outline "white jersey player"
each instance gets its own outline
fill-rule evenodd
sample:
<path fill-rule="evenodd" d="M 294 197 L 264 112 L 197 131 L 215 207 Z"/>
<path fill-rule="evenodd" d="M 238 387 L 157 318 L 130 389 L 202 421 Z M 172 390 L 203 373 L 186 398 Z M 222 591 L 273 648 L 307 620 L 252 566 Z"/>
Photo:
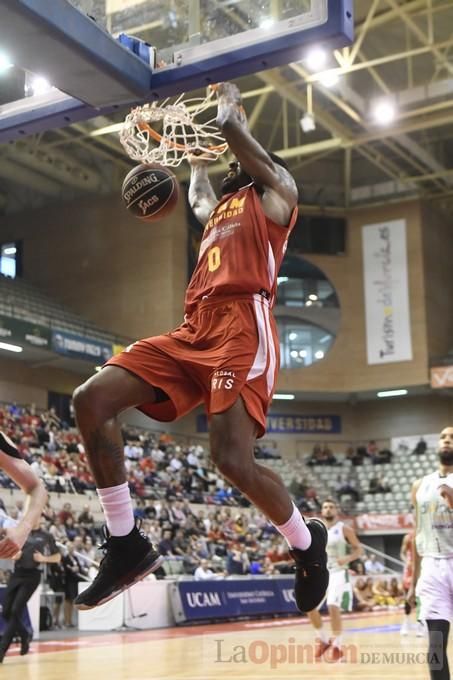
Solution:
<path fill-rule="evenodd" d="M 418 608 L 418 618 L 426 622 L 429 633 L 429 647 L 428 660 L 431 680 L 450 680 L 447 652 L 449 630 L 453 617 L 453 508 L 450 504 L 451 496 L 453 465 L 453 427 L 447 427 L 441 432 L 438 446 L 439 464 L 438 470 L 415 481 L 412 490 L 412 501 L 416 511 L 416 536 L 414 554 L 414 571 L 411 592 L 412 596 L 415 590 Z"/>
<path fill-rule="evenodd" d="M 28 463 L 22 459 L 16 446 L 4 433 L 0 432 L 0 468 L 26 493 L 26 503 L 24 515 L 17 524 L 3 519 L 0 529 L 0 559 L 11 559 L 20 551 L 34 525 L 40 517 L 47 499 L 47 493 L 41 480 L 37 477 Z"/>
<path fill-rule="evenodd" d="M 353 529 L 338 520 L 338 504 L 332 499 L 327 499 L 323 502 L 321 512 L 322 518 L 328 529 L 328 541 L 327 545 L 328 565 L 330 577 L 328 589 L 326 595 L 326 602 L 331 619 L 332 639 L 329 638 L 324 630 L 321 615 L 317 609 L 307 613 L 317 633 L 317 645 L 315 655 L 319 660 L 328 650 L 329 662 L 341 659 L 343 655 L 341 648 L 342 644 L 342 630 L 341 611 L 351 611 L 352 607 L 353 594 L 348 567 L 349 563 L 357 559 L 363 554 L 363 550 Z"/>

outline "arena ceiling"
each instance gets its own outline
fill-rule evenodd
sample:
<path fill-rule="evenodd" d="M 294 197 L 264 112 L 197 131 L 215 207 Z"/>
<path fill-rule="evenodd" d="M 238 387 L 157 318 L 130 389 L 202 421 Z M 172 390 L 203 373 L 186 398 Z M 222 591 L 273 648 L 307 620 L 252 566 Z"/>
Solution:
<path fill-rule="evenodd" d="M 322 72 L 311 71 L 305 61 L 246 77 L 237 81 L 242 93 L 250 127 L 259 141 L 286 159 L 302 191 L 302 200 L 307 210 L 341 212 L 361 205 L 397 201 L 410 197 L 435 198 L 446 204 L 453 197 L 453 2 L 449 0 L 355 0 L 356 41 L 352 47 L 331 53 Z M 84 193 L 103 194 L 119 191 L 123 177 L 134 164 L 126 156 L 111 125 L 123 119 L 126 111 L 109 118 L 98 118 L 59 130 L 45 132 L 14 143 L 0 145 L 0 210 L 7 213 L 39 206 L 49 202 L 71 199 Z M 156 23 L 150 20 L 150 11 L 161 16 L 177 11 L 180 0 L 126 1 L 133 12 L 114 12 L 117 0 L 71 0 L 75 5 L 115 32 L 122 30 L 152 42 Z M 375 105 L 383 102 L 394 108 L 395 118 L 386 124 L 375 122 Z M 308 112 L 313 114 L 315 129 L 304 133 L 300 122 Z M 212 176 L 220 176 L 226 165 L 219 161 L 212 169 Z M 187 167 L 176 171 L 181 181 L 188 178 Z M 326 72 L 337 83 L 330 87 L 325 84 Z"/>

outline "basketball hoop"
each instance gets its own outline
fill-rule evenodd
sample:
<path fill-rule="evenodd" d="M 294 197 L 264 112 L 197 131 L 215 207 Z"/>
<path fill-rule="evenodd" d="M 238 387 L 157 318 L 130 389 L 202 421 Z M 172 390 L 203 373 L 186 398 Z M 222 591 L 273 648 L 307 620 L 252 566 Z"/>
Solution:
<path fill-rule="evenodd" d="M 168 97 L 160 106 L 155 102 L 134 108 L 126 118 L 120 134 L 120 140 L 130 158 L 141 163 L 156 164 L 176 167 L 191 154 L 195 154 L 199 157 L 209 161 L 214 161 L 227 150 L 228 146 L 215 124 L 215 116 L 204 122 L 196 120 L 205 110 L 212 106 L 212 99 L 216 93 L 211 87 L 206 98 L 194 98 L 183 101 L 184 93 L 172 102 Z"/>

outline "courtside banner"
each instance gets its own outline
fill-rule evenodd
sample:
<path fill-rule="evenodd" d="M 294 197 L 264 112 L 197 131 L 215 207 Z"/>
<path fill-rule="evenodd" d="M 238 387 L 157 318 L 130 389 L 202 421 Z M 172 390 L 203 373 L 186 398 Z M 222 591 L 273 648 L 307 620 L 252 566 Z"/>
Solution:
<path fill-rule="evenodd" d="M 58 353 L 66 355 L 75 358 L 101 364 L 112 357 L 112 345 L 97 340 L 91 339 L 61 330 L 52 330 L 52 349 Z"/>
<path fill-rule="evenodd" d="M 171 584 L 170 589 L 171 600 L 175 619 L 178 623 L 201 620 L 290 613 L 298 613 L 294 600 L 294 577 L 289 578 L 271 579 L 218 580 L 206 581 L 183 581 Z"/>
<path fill-rule="evenodd" d="M 368 365 L 413 360 L 411 335 L 407 263 L 406 220 L 396 220 L 388 222 L 362 226 L 362 233 L 367 355 Z"/>

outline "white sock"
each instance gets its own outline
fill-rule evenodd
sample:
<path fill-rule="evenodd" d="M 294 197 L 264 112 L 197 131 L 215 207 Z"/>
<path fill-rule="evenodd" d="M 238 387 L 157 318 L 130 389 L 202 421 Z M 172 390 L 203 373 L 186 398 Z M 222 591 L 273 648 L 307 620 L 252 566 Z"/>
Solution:
<path fill-rule="evenodd" d="M 322 642 L 326 644 L 329 642 L 329 638 L 324 628 L 322 627 L 318 629 L 317 630 L 316 628 L 317 636 Z"/>
<path fill-rule="evenodd" d="M 342 635 L 339 635 L 333 639 L 332 646 L 339 648 L 341 648 L 342 642 Z"/>
<path fill-rule="evenodd" d="M 112 536 L 125 536 L 131 532 L 135 524 L 133 512 L 133 508 L 128 483 L 126 482 L 119 485 L 102 489 L 96 489 L 105 515 L 107 527 Z"/>
<path fill-rule="evenodd" d="M 293 512 L 289 520 L 284 525 L 275 525 L 276 529 L 283 535 L 291 548 L 296 548 L 301 550 L 305 550 L 309 548 L 311 544 L 311 535 L 298 508 L 297 508 L 293 502 Z"/>

